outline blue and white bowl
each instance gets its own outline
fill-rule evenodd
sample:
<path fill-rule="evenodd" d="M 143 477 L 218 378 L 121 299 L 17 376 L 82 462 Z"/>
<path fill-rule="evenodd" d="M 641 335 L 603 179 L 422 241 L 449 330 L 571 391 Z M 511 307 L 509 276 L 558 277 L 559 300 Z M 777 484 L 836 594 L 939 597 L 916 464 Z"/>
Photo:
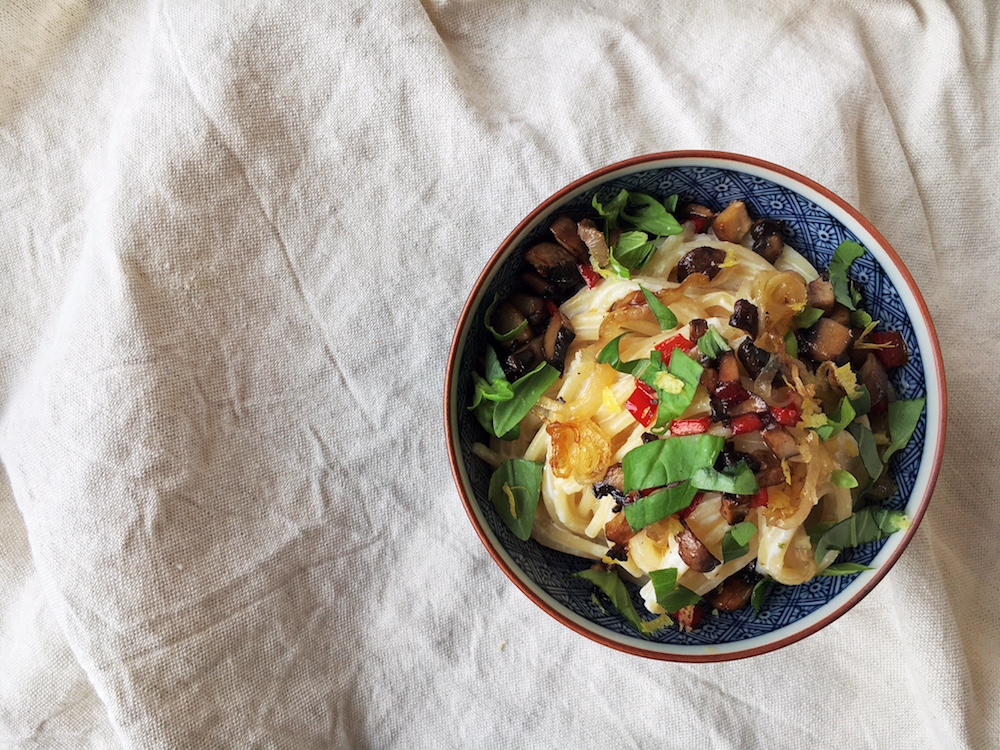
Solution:
<path fill-rule="evenodd" d="M 733 659 L 767 652 L 806 637 L 845 613 L 877 584 L 903 552 L 927 508 L 940 466 L 944 444 L 946 397 L 943 364 L 931 317 L 914 281 L 895 251 L 865 218 L 836 195 L 811 180 L 782 167 L 745 156 L 717 152 L 693 151 L 650 154 L 605 167 L 564 187 L 532 211 L 501 244 L 480 275 L 460 316 L 450 353 L 445 388 L 446 435 L 449 454 L 460 496 L 483 544 L 510 579 L 541 608 L 567 626 L 596 641 L 633 654 L 674 661 L 709 661 Z M 908 446 L 894 457 L 890 467 L 899 490 L 883 505 L 904 511 L 913 521 L 908 529 L 879 542 L 845 552 L 838 561 L 854 561 L 873 569 L 851 576 L 818 578 L 797 587 L 774 586 L 758 617 L 749 609 L 706 617 L 692 633 L 671 627 L 644 638 L 610 607 L 601 608 L 590 584 L 571 575 L 590 566 L 590 562 L 515 537 L 497 515 L 487 497 L 491 468 L 472 453 L 472 443 L 487 441 L 484 433 L 468 409 L 475 358 L 487 344 L 482 317 L 496 293 L 502 298 L 512 291 L 527 249 L 547 238 L 550 219 L 561 213 L 586 215 L 594 194 L 621 188 L 663 197 L 675 193 L 718 210 L 737 198 L 744 200 L 753 216 L 784 220 L 787 242 L 819 268 L 826 268 L 838 244 L 846 239 L 857 241 L 870 251 L 852 265 L 851 276 L 862 288 L 868 311 L 888 329 L 901 331 L 911 354 L 907 365 L 894 371 L 891 378 L 900 398 L 926 397 L 926 408 Z M 634 594 L 636 608 L 643 612 L 639 596 Z"/>

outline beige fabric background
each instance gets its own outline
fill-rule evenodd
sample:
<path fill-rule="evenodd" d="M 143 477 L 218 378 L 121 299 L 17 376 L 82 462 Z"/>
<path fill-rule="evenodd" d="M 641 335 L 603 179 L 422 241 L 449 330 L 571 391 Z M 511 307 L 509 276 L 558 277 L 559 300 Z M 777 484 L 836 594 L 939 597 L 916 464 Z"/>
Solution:
<path fill-rule="evenodd" d="M 84 0 L 6 0 L 0 14 L 0 748 L 433 747 L 994 748 L 1000 746 L 1000 575 L 996 410 L 1000 403 L 996 233 L 1000 67 L 995 4 L 936 0 L 600 2 L 89 3 Z M 907 553 L 878 589 L 843 619 L 801 643 L 749 661 L 703 666 L 654 663 L 610 651 L 566 630 L 529 603 L 496 569 L 465 518 L 446 463 L 441 404 L 445 358 L 458 313 L 482 265 L 519 218 L 562 185 L 604 164 L 641 153 L 680 148 L 728 149 L 781 163 L 829 186 L 874 222 L 906 261 L 928 301 L 943 345 L 949 388 L 948 449 L 931 509 Z"/>

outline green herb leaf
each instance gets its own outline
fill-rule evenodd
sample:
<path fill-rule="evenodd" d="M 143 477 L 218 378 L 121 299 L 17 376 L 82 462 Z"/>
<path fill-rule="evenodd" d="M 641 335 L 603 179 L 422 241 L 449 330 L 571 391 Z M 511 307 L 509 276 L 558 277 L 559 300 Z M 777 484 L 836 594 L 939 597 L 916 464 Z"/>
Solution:
<path fill-rule="evenodd" d="M 817 573 L 817 576 L 841 576 L 853 574 L 874 569 L 857 563 L 849 562 L 845 562 L 831 565 L 821 572 Z"/>
<path fill-rule="evenodd" d="M 678 200 L 678 194 L 673 194 L 664 199 L 663 204 L 665 209 L 672 214 L 676 211 Z"/>
<path fill-rule="evenodd" d="M 791 357 L 797 359 L 799 354 L 798 349 L 798 342 L 793 331 L 789 331 L 784 338 L 786 353 Z"/>
<path fill-rule="evenodd" d="M 756 619 L 770 589 L 773 584 L 773 580 L 765 576 L 755 584 L 751 594 L 751 602 L 754 612 L 754 618 Z"/>
<path fill-rule="evenodd" d="M 878 450 L 872 430 L 857 422 L 848 425 L 848 431 L 857 441 L 860 455 L 867 472 L 872 480 L 877 479 L 882 471 L 883 465 L 879 457 Z"/>
<path fill-rule="evenodd" d="M 649 239 L 646 233 L 639 231 L 630 231 L 622 233 L 612 251 L 613 256 L 620 264 L 633 271 L 641 270 L 646 264 L 655 250 L 655 242 Z"/>
<path fill-rule="evenodd" d="M 619 217 L 627 202 L 629 195 L 627 190 L 622 189 L 614 198 L 605 205 L 602 205 L 598 200 L 597 194 L 593 195 L 592 205 L 599 215 L 607 221 L 607 235 L 612 228 L 617 228 Z"/>
<path fill-rule="evenodd" d="M 819 563 L 829 550 L 842 550 L 855 547 L 882 539 L 908 526 L 910 521 L 905 514 L 899 511 L 880 508 L 867 507 L 858 511 L 843 521 L 834 525 L 817 537 L 815 559 Z"/>
<path fill-rule="evenodd" d="M 652 293 L 640 285 L 640 289 L 650 308 L 660 325 L 662 330 L 669 330 L 675 328 L 678 323 L 677 319 L 673 312 L 665 305 Z"/>
<path fill-rule="evenodd" d="M 629 268 L 618 261 L 615 255 L 616 248 L 613 246 L 609 248 L 609 258 L 608 267 L 619 277 L 623 279 L 630 279 L 630 272 Z"/>
<path fill-rule="evenodd" d="M 828 423 L 814 429 L 822 440 L 827 440 L 837 435 L 851 423 L 856 418 L 856 412 L 849 398 L 845 396 L 841 400 L 837 408 L 832 414 L 828 415 Z"/>
<path fill-rule="evenodd" d="M 622 362 L 620 358 L 620 341 L 627 333 L 622 333 L 603 347 L 597 358 L 597 362 L 610 364 L 614 369 L 621 371 Z"/>
<path fill-rule="evenodd" d="M 697 492 L 690 482 L 685 481 L 649 495 L 639 498 L 634 502 L 625 506 L 624 510 L 626 519 L 631 529 L 636 532 L 648 525 L 658 521 L 689 506 Z"/>
<path fill-rule="evenodd" d="M 699 339 L 697 343 L 697 347 L 702 354 L 711 359 L 717 359 L 724 352 L 732 350 L 728 342 L 714 326 L 709 326 L 708 330 Z"/>
<path fill-rule="evenodd" d="M 684 382 L 684 390 L 678 394 L 670 393 L 657 387 L 652 380 L 656 373 L 652 373 L 651 379 L 643 376 L 643 380 L 657 389 L 659 404 L 657 415 L 656 427 L 660 427 L 684 413 L 693 401 L 704 368 L 679 349 L 674 349 L 671 355 L 669 367 L 669 373 Z M 650 357 L 661 357 L 660 352 L 654 350 Z"/>
<path fill-rule="evenodd" d="M 680 234 L 683 230 L 680 224 L 664 205 L 654 198 L 646 194 L 633 192 L 628 195 L 627 205 L 620 215 L 625 219 L 641 230 L 660 236 Z"/>
<path fill-rule="evenodd" d="M 854 488 L 859 486 L 857 478 L 848 471 L 840 469 L 834 469 L 831 475 L 830 481 L 834 486 L 842 488 Z"/>
<path fill-rule="evenodd" d="M 504 461 L 492 475 L 489 488 L 489 499 L 503 521 L 519 539 L 525 540 L 529 538 L 538 501 L 543 471 L 543 464 L 515 458 Z"/>
<path fill-rule="evenodd" d="M 856 310 L 856 300 L 861 297 L 853 288 L 847 274 L 850 267 L 856 259 L 864 255 L 865 251 L 861 245 L 855 242 L 845 240 L 838 246 L 828 267 L 829 278 L 834 289 L 836 301 L 852 310 Z"/>
<path fill-rule="evenodd" d="M 701 596 L 677 583 L 678 573 L 677 568 L 668 568 L 663 570 L 651 571 L 649 575 L 653 585 L 657 603 L 668 613 L 672 614 L 701 600 Z"/>
<path fill-rule="evenodd" d="M 504 334 L 500 334 L 493 328 L 490 322 L 495 307 L 499 299 L 498 294 L 495 294 L 493 301 L 488 307 L 484 316 L 484 324 L 486 328 L 498 342 L 506 342 L 513 339 L 527 327 L 528 321 L 525 319 L 514 329 Z"/>
<path fill-rule="evenodd" d="M 691 483 L 696 489 L 743 495 L 753 495 L 760 490 L 754 474 L 745 461 L 740 461 L 734 465 L 727 467 L 720 473 L 711 466 L 705 466 L 696 470 L 691 477 Z"/>
<path fill-rule="evenodd" d="M 749 542 L 757 532 L 756 525 L 748 521 L 743 521 L 730 528 L 724 535 L 722 545 L 723 563 L 746 556 L 750 552 Z"/>
<path fill-rule="evenodd" d="M 923 410 L 926 401 L 925 397 L 911 400 L 902 400 L 890 402 L 888 406 L 888 420 L 891 442 L 882 455 L 882 461 L 887 464 L 892 455 L 906 446 L 912 436 Z"/>
<path fill-rule="evenodd" d="M 873 322 L 873 318 L 869 313 L 862 309 L 858 309 L 850 313 L 850 317 L 851 325 L 855 327 L 864 329 Z"/>
<path fill-rule="evenodd" d="M 599 588 L 610 601 L 613 607 L 638 631 L 642 633 L 642 622 L 635 608 L 628 590 L 624 583 L 615 571 L 591 569 L 587 569 L 573 574 L 573 576 L 588 581 Z"/>
<path fill-rule="evenodd" d="M 523 376 L 512 384 L 513 397 L 509 400 L 497 403 L 493 416 L 493 434 L 499 437 L 503 437 L 518 425 L 536 403 L 541 396 L 559 377 L 559 371 L 544 361 L 531 372 Z"/>
<path fill-rule="evenodd" d="M 724 437 L 705 434 L 675 437 L 655 441 L 636 447 L 627 453 L 623 459 L 624 487 L 626 492 L 664 486 L 689 479 L 698 468 L 713 466 L 725 443 Z"/>
<path fill-rule="evenodd" d="M 871 399 L 869 391 L 865 385 L 859 383 L 858 388 L 851 402 L 857 416 L 868 414 L 871 408 Z"/>
<path fill-rule="evenodd" d="M 800 329 L 809 328 L 815 324 L 823 315 L 824 311 L 818 308 L 807 307 L 793 317 L 793 322 L 795 327 Z"/>
<path fill-rule="evenodd" d="M 472 404 L 467 408 L 471 411 L 478 407 L 484 399 L 490 401 L 497 402 L 510 400 L 514 395 L 509 383 L 505 380 L 500 380 L 491 384 L 474 372 L 473 379 L 475 390 Z"/>

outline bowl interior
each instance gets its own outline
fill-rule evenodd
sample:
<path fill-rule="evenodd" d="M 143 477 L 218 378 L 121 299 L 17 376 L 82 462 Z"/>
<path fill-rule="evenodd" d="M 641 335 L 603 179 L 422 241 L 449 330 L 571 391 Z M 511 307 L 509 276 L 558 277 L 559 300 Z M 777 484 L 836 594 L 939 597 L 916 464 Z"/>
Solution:
<path fill-rule="evenodd" d="M 557 213 L 566 213 L 578 220 L 588 214 L 595 191 L 604 199 L 622 188 L 644 192 L 659 198 L 675 193 L 718 210 L 737 198 L 746 201 L 752 216 L 784 220 L 788 242 L 820 270 L 826 269 L 837 245 L 845 239 L 858 241 L 870 251 L 852 265 L 851 276 L 863 290 L 866 309 L 889 330 L 900 330 L 910 351 L 910 362 L 890 377 L 900 398 L 930 397 L 910 444 L 892 459 L 891 470 L 899 489 L 883 506 L 906 510 L 912 519 L 921 516 L 937 469 L 931 471 L 935 446 L 928 444 L 928 416 L 937 416 L 936 383 L 928 383 L 924 363 L 936 343 L 923 325 L 918 303 L 891 259 L 865 227 L 824 195 L 786 175 L 759 166 L 709 158 L 665 159 L 612 170 L 557 194 L 516 231 L 487 268 L 470 304 L 453 353 L 448 415 L 459 482 L 468 499 L 470 514 L 481 526 L 481 536 L 522 589 L 554 615 L 579 631 L 624 650 L 667 658 L 726 658 L 776 647 L 796 633 L 810 633 L 858 599 L 885 571 L 874 571 L 852 576 L 819 578 L 797 587 L 774 586 L 758 616 L 750 609 L 707 617 L 693 633 L 669 627 L 643 639 L 623 618 L 593 594 L 594 588 L 570 574 L 589 567 L 591 562 L 517 539 L 498 517 L 487 497 L 491 469 L 470 451 L 474 442 L 488 442 L 485 433 L 468 410 L 475 357 L 488 344 L 482 318 L 495 293 L 503 297 L 514 287 L 526 249 L 549 237 L 547 223 Z M 876 568 L 886 565 L 911 534 L 901 532 L 884 541 L 842 553 L 838 561 L 852 561 Z M 650 619 L 636 593 L 633 597 L 638 612 Z"/>

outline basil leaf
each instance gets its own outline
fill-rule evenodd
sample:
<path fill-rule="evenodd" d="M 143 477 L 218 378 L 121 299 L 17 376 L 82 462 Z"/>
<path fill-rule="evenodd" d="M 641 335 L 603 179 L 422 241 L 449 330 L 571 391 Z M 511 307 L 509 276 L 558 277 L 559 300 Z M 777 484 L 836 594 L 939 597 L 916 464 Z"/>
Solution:
<path fill-rule="evenodd" d="M 677 583 L 678 573 L 677 568 L 669 568 L 661 570 L 652 571 L 648 574 L 653 585 L 657 604 L 668 613 L 672 614 L 701 600 L 701 596 Z"/>
<path fill-rule="evenodd" d="M 852 326 L 864 329 L 873 322 L 873 318 L 869 313 L 862 309 L 858 309 L 850 313 L 850 319 Z"/>
<path fill-rule="evenodd" d="M 855 419 L 856 413 L 854 408 L 849 398 L 845 396 L 841 400 L 836 410 L 828 418 L 828 423 L 814 429 L 822 440 L 827 440 L 837 435 Z"/>
<path fill-rule="evenodd" d="M 888 406 L 888 420 L 891 442 L 882 455 L 882 461 L 887 464 L 892 455 L 906 446 L 912 436 L 923 410 L 926 398 L 920 398 L 911 400 L 902 400 L 890 402 Z"/>
<path fill-rule="evenodd" d="M 714 326 L 710 326 L 706 332 L 698 340 L 697 347 L 701 353 L 713 360 L 718 358 L 724 352 L 732 350 L 727 341 Z"/>
<path fill-rule="evenodd" d="M 710 466 L 705 466 L 698 469 L 693 473 L 690 482 L 697 489 L 708 491 L 715 491 L 740 495 L 753 495 L 760 490 L 754 474 L 745 461 L 741 461 L 736 464 L 725 469 L 721 473 Z"/>
<path fill-rule="evenodd" d="M 817 573 L 817 576 L 841 576 L 853 574 L 865 571 L 872 570 L 873 568 L 853 562 L 845 562 L 831 565 L 821 572 Z"/>
<path fill-rule="evenodd" d="M 626 586 L 616 572 L 608 570 L 587 569 L 573 574 L 573 576 L 588 581 L 598 587 L 610 601 L 613 607 L 637 630 L 642 633 L 642 622 L 636 610 Z"/>
<path fill-rule="evenodd" d="M 663 204 L 665 209 L 672 214 L 676 211 L 678 200 L 678 194 L 673 194 L 664 199 Z"/>
<path fill-rule="evenodd" d="M 757 532 L 756 525 L 748 521 L 743 521 L 730 528 L 723 537 L 722 545 L 723 563 L 746 556 L 750 552 L 749 542 Z"/>
<path fill-rule="evenodd" d="M 842 488 L 854 488 L 859 486 L 857 478 L 848 471 L 840 469 L 834 469 L 831 475 L 830 481 L 834 486 Z"/>
<path fill-rule="evenodd" d="M 679 349 L 674 349 L 671 355 L 669 367 L 670 374 L 681 380 L 685 384 L 682 393 L 676 394 L 657 388 L 659 406 L 656 426 L 659 427 L 684 413 L 691 404 L 695 395 L 704 368 Z M 644 381 L 656 388 L 655 384 L 644 378 Z M 659 356 L 660 352 L 654 350 L 653 354 Z"/>
<path fill-rule="evenodd" d="M 789 331 L 784 338 L 786 353 L 791 357 L 797 359 L 799 354 L 798 347 L 798 343 L 793 331 Z"/>
<path fill-rule="evenodd" d="M 713 466 L 725 443 L 725 438 L 705 433 L 698 435 L 671 437 L 638 446 L 627 453 L 623 459 L 624 488 L 626 492 L 639 489 L 664 486 L 689 479 L 698 468 Z"/>
<path fill-rule="evenodd" d="M 638 231 L 628 231 L 621 234 L 612 252 L 613 257 L 622 265 L 631 270 L 637 271 L 644 267 L 655 250 L 655 243 L 649 239 L 646 233 Z"/>
<path fill-rule="evenodd" d="M 851 401 L 853 407 L 857 416 L 861 416 L 869 413 L 871 408 L 871 400 L 870 393 L 865 385 L 860 384 L 857 391 Z"/>
<path fill-rule="evenodd" d="M 660 325 L 662 330 L 669 330 L 675 328 L 678 323 L 677 319 L 673 312 L 665 305 L 652 293 L 640 285 L 640 289 L 656 319 Z"/>
<path fill-rule="evenodd" d="M 632 192 L 628 196 L 626 207 L 621 211 L 621 216 L 639 229 L 660 236 L 680 234 L 683 230 L 680 224 L 664 205 L 651 196 L 641 193 Z M 630 211 L 630 207 L 635 207 Z"/>
<path fill-rule="evenodd" d="M 503 437 L 519 424 L 543 394 L 559 378 L 559 371 L 544 361 L 531 372 L 523 376 L 512 384 L 513 397 L 509 400 L 497 403 L 493 416 L 493 434 L 499 437 Z"/>
<path fill-rule="evenodd" d="M 488 307 L 484 316 L 484 324 L 486 328 L 498 342 L 506 342 L 511 340 L 527 328 L 528 322 L 525 318 L 519 325 L 512 330 L 504 334 L 500 334 L 494 329 L 490 323 L 493 311 L 499 299 L 498 294 L 495 294 L 493 301 Z"/>
<path fill-rule="evenodd" d="M 773 584 L 773 580 L 769 578 L 764 577 L 755 584 L 751 594 L 751 602 L 754 612 L 754 618 L 756 619 L 770 589 Z"/>
<path fill-rule="evenodd" d="M 629 268 L 618 261 L 615 254 L 616 248 L 613 246 L 609 248 L 609 260 L 608 267 L 618 276 L 623 279 L 630 279 L 630 272 Z"/>
<path fill-rule="evenodd" d="M 515 458 L 503 461 L 490 478 L 489 499 L 503 521 L 519 539 L 525 540 L 529 538 L 535 513 L 538 503 L 543 471 L 543 464 Z"/>
<path fill-rule="evenodd" d="M 613 228 L 617 227 L 619 216 L 628 199 L 629 195 L 627 190 L 622 189 L 605 207 L 598 201 L 597 194 L 593 195 L 592 205 L 599 215 L 606 220 L 608 230 L 606 234 Z"/>
<path fill-rule="evenodd" d="M 819 536 L 816 542 L 815 560 L 819 563 L 829 550 L 842 550 L 856 547 L 882 539 L 908 526 L 910 519 L 901 511 L 868 507 L 856 512 L 848 518 L 834 525 Z"/>
<path fill-rule="evenodd" d="M 872 480 L 877 479 L 882 472 L 883 468 L 873 434 L 871 430 L 858 422 L 854 422 L 848 426 L 848 430 L 858 443 L 859 452 L 867 472 Z"/>
<path fill-rule="evenodd" d="M 606 363 L 610 365 L 615 369 L 621 371 L 620 346 L 620 341 L 627 333 L 622 333 L 603 347 L 601 351 L 596 358 L 598 363 Z"/>
<path fill-rule="evenodd" d="M 860 295 L 853 289 L 847 274 L 848 270 L 855 260 L 865 254 L 865 250 L 861 245 L 855 242 L 845 240 L 838 246 L 828 267 L 828 273 L 834 290 L 836 301 L 852 310 L 856 310 L 856 300 L 860 300 Z"/>
<path fill-rule="evenodd" d="M 470 411 L 475 409 L 484 399 L 489 401 L 498 402 L 510 400 L 513 396 L 513 392 L 510 385 L 505 379 L 496 381 L 491 384 L 474 372 L 473 377 L 475 392 L 472 405 L 468 407 Z"/>
<path fill-rule="evenodd" d="M 819 308 L 806 307 L 800 312 L 794 316 L 793 321 L 795 327 L 800 329 L 809 328 L 815 324 L 823 315 L 824 311 Z"/>
<path fill-rule="evenodd" d="M 636 532 L 647 526 L 688 507 L 692 501 L 697 492 L 690 482 L 682 482 L 673 486 L 638 499 L 634 502 L 625 506 L 624 510 L 626 519 L 631 529 Z"/>

